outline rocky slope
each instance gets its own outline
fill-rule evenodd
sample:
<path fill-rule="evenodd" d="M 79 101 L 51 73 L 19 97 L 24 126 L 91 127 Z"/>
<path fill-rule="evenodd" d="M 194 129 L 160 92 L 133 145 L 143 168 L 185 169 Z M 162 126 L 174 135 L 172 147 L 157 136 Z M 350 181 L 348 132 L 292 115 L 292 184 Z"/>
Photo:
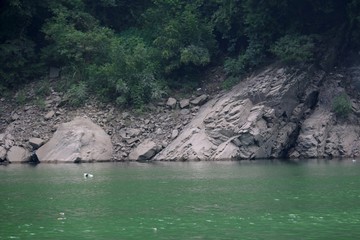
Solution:
<path fill-rule="evenodd" d="M 323 71 L 312 68 L 299 69 L 283 68 L 273 66 L 266 69 L 246 79 L 231 91 L 207 103 L 196 118 L 190 122 L 177 139 L 155 156 L 154 160 L 194 160 L 211 159 L 215 160 L 230 159 L 288 158 L 317 158 L 340 157 L 357 157 L 360 153 L 360 126 L 357 117 L 359 110 L 359 102 L 354 87 L 358 80 L 357 68 L 338 70 L 338 73 L 331 73 L 327 74 Z M 332 103 L 336 95 L 346 92 L 351 96 L 352 112 L 347 120 L 339 119 L 332 111 Z"/>
<path fill-rule="evenodd" d="M 64 94 L 53 91 L 46 99 L 45 106 L 39 106 L 31 101 L 22 105 L 17 104 L 14 99 L 9 99 L 1 98 L 0 111 L 0 161 L 21 162 L 29 161 L 32 154 L 34 154 L 39 147 L 50 140 L 60 125 L 71 121 L 77 117 L 84 117 L 89 119 L 103 129 L 110 135 L 114 150 L 112 160 L 116 161 L 127 160 L 131 151 L 146 139 L 152 139 L 156 144 L 158 152 L 176 137 L 183 128 L 197 113 L 201 105 L 206 101 L 208 97 L 203 90 L 199 90 L 193 95 L 188 98 L 182 98 L 177 100 L 173 98 L 164 99 L 149 107 L 150 111 L 140 114 L 130 112 L 121 110 L 110 104 L 103 104 L 91 99 L 82 107 L 76 109 L 68 107 L 64 103 Z M 13 150 L 20 150 L 21 159 L 15 158 L 9 159 L 10 148 L 17 146 Z M 32 99 L 35 86 L 29 85 L 27 88 L 27 97 Z M 34 145 L 34 141 L 39 143 Z"/>
<path fill-rule="evenodd" d="M 360 89 L 360 66 L 335 70 L 329 73 L 310 67 L 298 68 L 284 67 L 273 65 L 265 68 L 244 79 L 229 92 L 206 92 L 200 91 L 188 98 L 180 99 L 165 99 L 149 107 L 151 111 L 140 115 L 120 110 L 110 104 L 105 105 L 94 101 L 87 102 L 83 107 L 76 109 L 66 107 L 62 93 L 53 91 L 42 107 L 30 102 L 20 106 L 11 101 L 0 99 L 0 161 L 21 162 L 28 161 L 30 157 L 43 143 L 48 142 L 60 124 L 71 121 L 76 117 L 88 118 L 101 127 L 110 135 L 114 148 L 112 160 L 204 160 L 278 158 L 316 158 L 339 157 L 356 157 L 360 155 L 360 123 L 358 119 L 360 112 L 360 105 L 358 93 Z M 332 111 L 332 104 L 335 96 L 345 92 L 351 97 L 352 111 L 347 119 L 338 118 Z M 28 95 L 32 95 L 32 86 L 29 86 Z"/>

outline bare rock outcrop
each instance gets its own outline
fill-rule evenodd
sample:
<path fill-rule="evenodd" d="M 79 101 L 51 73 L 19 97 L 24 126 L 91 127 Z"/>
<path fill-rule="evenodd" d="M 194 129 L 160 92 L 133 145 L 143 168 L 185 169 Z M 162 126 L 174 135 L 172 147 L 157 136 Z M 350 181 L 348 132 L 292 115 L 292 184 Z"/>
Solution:
<path fill-rule="evenodd" d="M 302 70 L 271 67 L 245 80 L 238 85 L 231 91 L 218 98 L 213 99 L 203 106 L 196 118 L 192 120 L 179 136 L 153 159 L 160 160 L 196 160 L 211 159 L 215 160 L 230 159 L 251 159 L 284 157 L 293 146 L 301 126 L 301 122 L 308 110 L 314 107 L 317 101 L 318 91 L 318 86 L 324 75 L 323 72 L 310 69 Z"/>
<path fill-rule="evenodd" d="M 50 140 L 36 151 L 36 154 L 40 162 L 81 162 L 104 161 L 109 161 L 112 157 L 112 151 L 113 149 L 110 137 L 105 132 L 102 128 L 95 124 L 89 119 L 77 117 L 71 122 L 61 124 Z"/>

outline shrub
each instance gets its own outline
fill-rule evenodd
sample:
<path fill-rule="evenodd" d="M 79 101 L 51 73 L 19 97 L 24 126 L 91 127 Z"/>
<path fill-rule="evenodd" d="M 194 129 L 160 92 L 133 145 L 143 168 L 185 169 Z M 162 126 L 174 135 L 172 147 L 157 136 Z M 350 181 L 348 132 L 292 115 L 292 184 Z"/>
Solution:
<path fill-rule="evenodd" d="M 333 110 L 337 116 L 346 118 L 351 111 L 351 103 L 346 93 L 344 93 L 335 97 L 332 104 Z"/>
<path fill-rule="evenodd" d="M 94 64 L 88 67 L 89 82 L 91 89 L 95 91 L 99 96 L 108 96 L 108 100 L 114 100 L 119 106 L 134 106 L 138 108 L 153 99 L 159 97 L 162 93 L 162 89 L 161 85 L 157 79 L 158 66 L 158 62 L 155 56 L 155 50 L 151 47 L 139 36 L 126 36 L 126 38 L 122 37 L 113 38 L 109 55 L 109 61 L 100 65 Z"/>
<path fill-rule="evenodd" d="M 225 81 L 222 82 L 222 88 L 226 90 L 229 90 L 234 86 L 239 83 L 239 79 L 240 78 L 231 76 L 227 78 L 226 77 Z"/>
<path fill-rule="evenodd" d="M 251 69 L 251 68 L 255 67 L 260 64 L 263 60 L 264 56 L 264 47 L 261 43 L 254 41 L 255 42 L 250 42 L 250 44 L 247 48 L 244 53 L 240 54 L 237 58 L 229 58 L 225 61 L 224 65 L 224 69 L 227 75 L 230 76 L 239 76 L 245 73 Z"/>
<path fill-rule="evenodd" d="M 88 96 L 88 92 L 87 87 L 85 82 L 79 82 L 79 83 L 71 85 L 71 86 L 65 95 L 65 98 L 70 105 L 75 107 L 80 106 L 85 103 L 85 99 L 86 100 Z"/>
<path fill-rule="evenodd" d="M 27 99 L 26 93 L 25 89 L 22 89 L 18 91 L 15 96 L 15 100 L 18 104 L 23 105 L 26 103 Z"/>
<path fill-rule="evenodd" d="M 312 61 L 314 57 L 314 45 L 313 40 L 310 36 L 302 35 L 286 35 L 275 42 L 270 51 L 282 60 L 286 62 L 294 62 L 299 63 Z"/>

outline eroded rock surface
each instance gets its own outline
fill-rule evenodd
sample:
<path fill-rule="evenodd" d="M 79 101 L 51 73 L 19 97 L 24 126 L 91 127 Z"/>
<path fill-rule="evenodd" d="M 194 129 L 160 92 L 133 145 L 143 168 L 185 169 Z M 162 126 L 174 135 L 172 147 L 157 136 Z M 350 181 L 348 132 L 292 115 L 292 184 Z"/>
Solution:
<path fill-rule="evenodd" d="M 197 117 L 184 129 L 180 135 L 161 152 L 155 156 L 155 160 L 191 160 L 212 159 L 216 160 L 229 159 L 249 159 L 286 157 L 290 148 L 294 145 L 303 119 L 307 110 L 313 108 L 317 101 L 318 87 L 325 73 L 307 69 L 303 71 L 281 68 L 269 68 L 264 71 L 247 79 L 222 97 L 212 100 L 204 106 Z"/>

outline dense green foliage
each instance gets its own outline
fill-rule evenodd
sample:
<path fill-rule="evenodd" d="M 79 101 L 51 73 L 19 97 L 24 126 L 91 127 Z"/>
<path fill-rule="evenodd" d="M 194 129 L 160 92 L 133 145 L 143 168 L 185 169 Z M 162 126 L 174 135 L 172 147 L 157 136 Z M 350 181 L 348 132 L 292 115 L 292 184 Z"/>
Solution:
<path fill-rule="evenodd" d="M 341 117 L 346 118 L 351 111 L 351 104 L 348 96 L 344 93 L 335 97 L 332 104 L 333 110 L 338 117 Z"/>
<path fill-rule="evenodd" d="M 193 0 L 189 1 L 171 0 L 132 1 L 126 0 L 5 0 L 0 2 L 0 90 L 18 88 L 21 84 L 32 80 L 43 79 L 50 67 L 60 67 L 62 80 L 59 84 L 73 106 L 80 104 L 89 96 L 95 95 L 102 100 L 115 102 L 121 106 L 134 106 L 139 107 L 155 98 L 162 96 L 168 87 L 196 86 L 202 71 L 208 66 L 223 64 L 229 78 L 224 86 L 229 87 L 236 82 L 237 77 L 269 60 L 276 59 L 289 63 L 320 62 L 330 48 L 337 48 L 339 55 L 343 50 L 360 48 L 360 3 L 356 0 L 272 0 L 268 1 L 256 0 Z"/>

